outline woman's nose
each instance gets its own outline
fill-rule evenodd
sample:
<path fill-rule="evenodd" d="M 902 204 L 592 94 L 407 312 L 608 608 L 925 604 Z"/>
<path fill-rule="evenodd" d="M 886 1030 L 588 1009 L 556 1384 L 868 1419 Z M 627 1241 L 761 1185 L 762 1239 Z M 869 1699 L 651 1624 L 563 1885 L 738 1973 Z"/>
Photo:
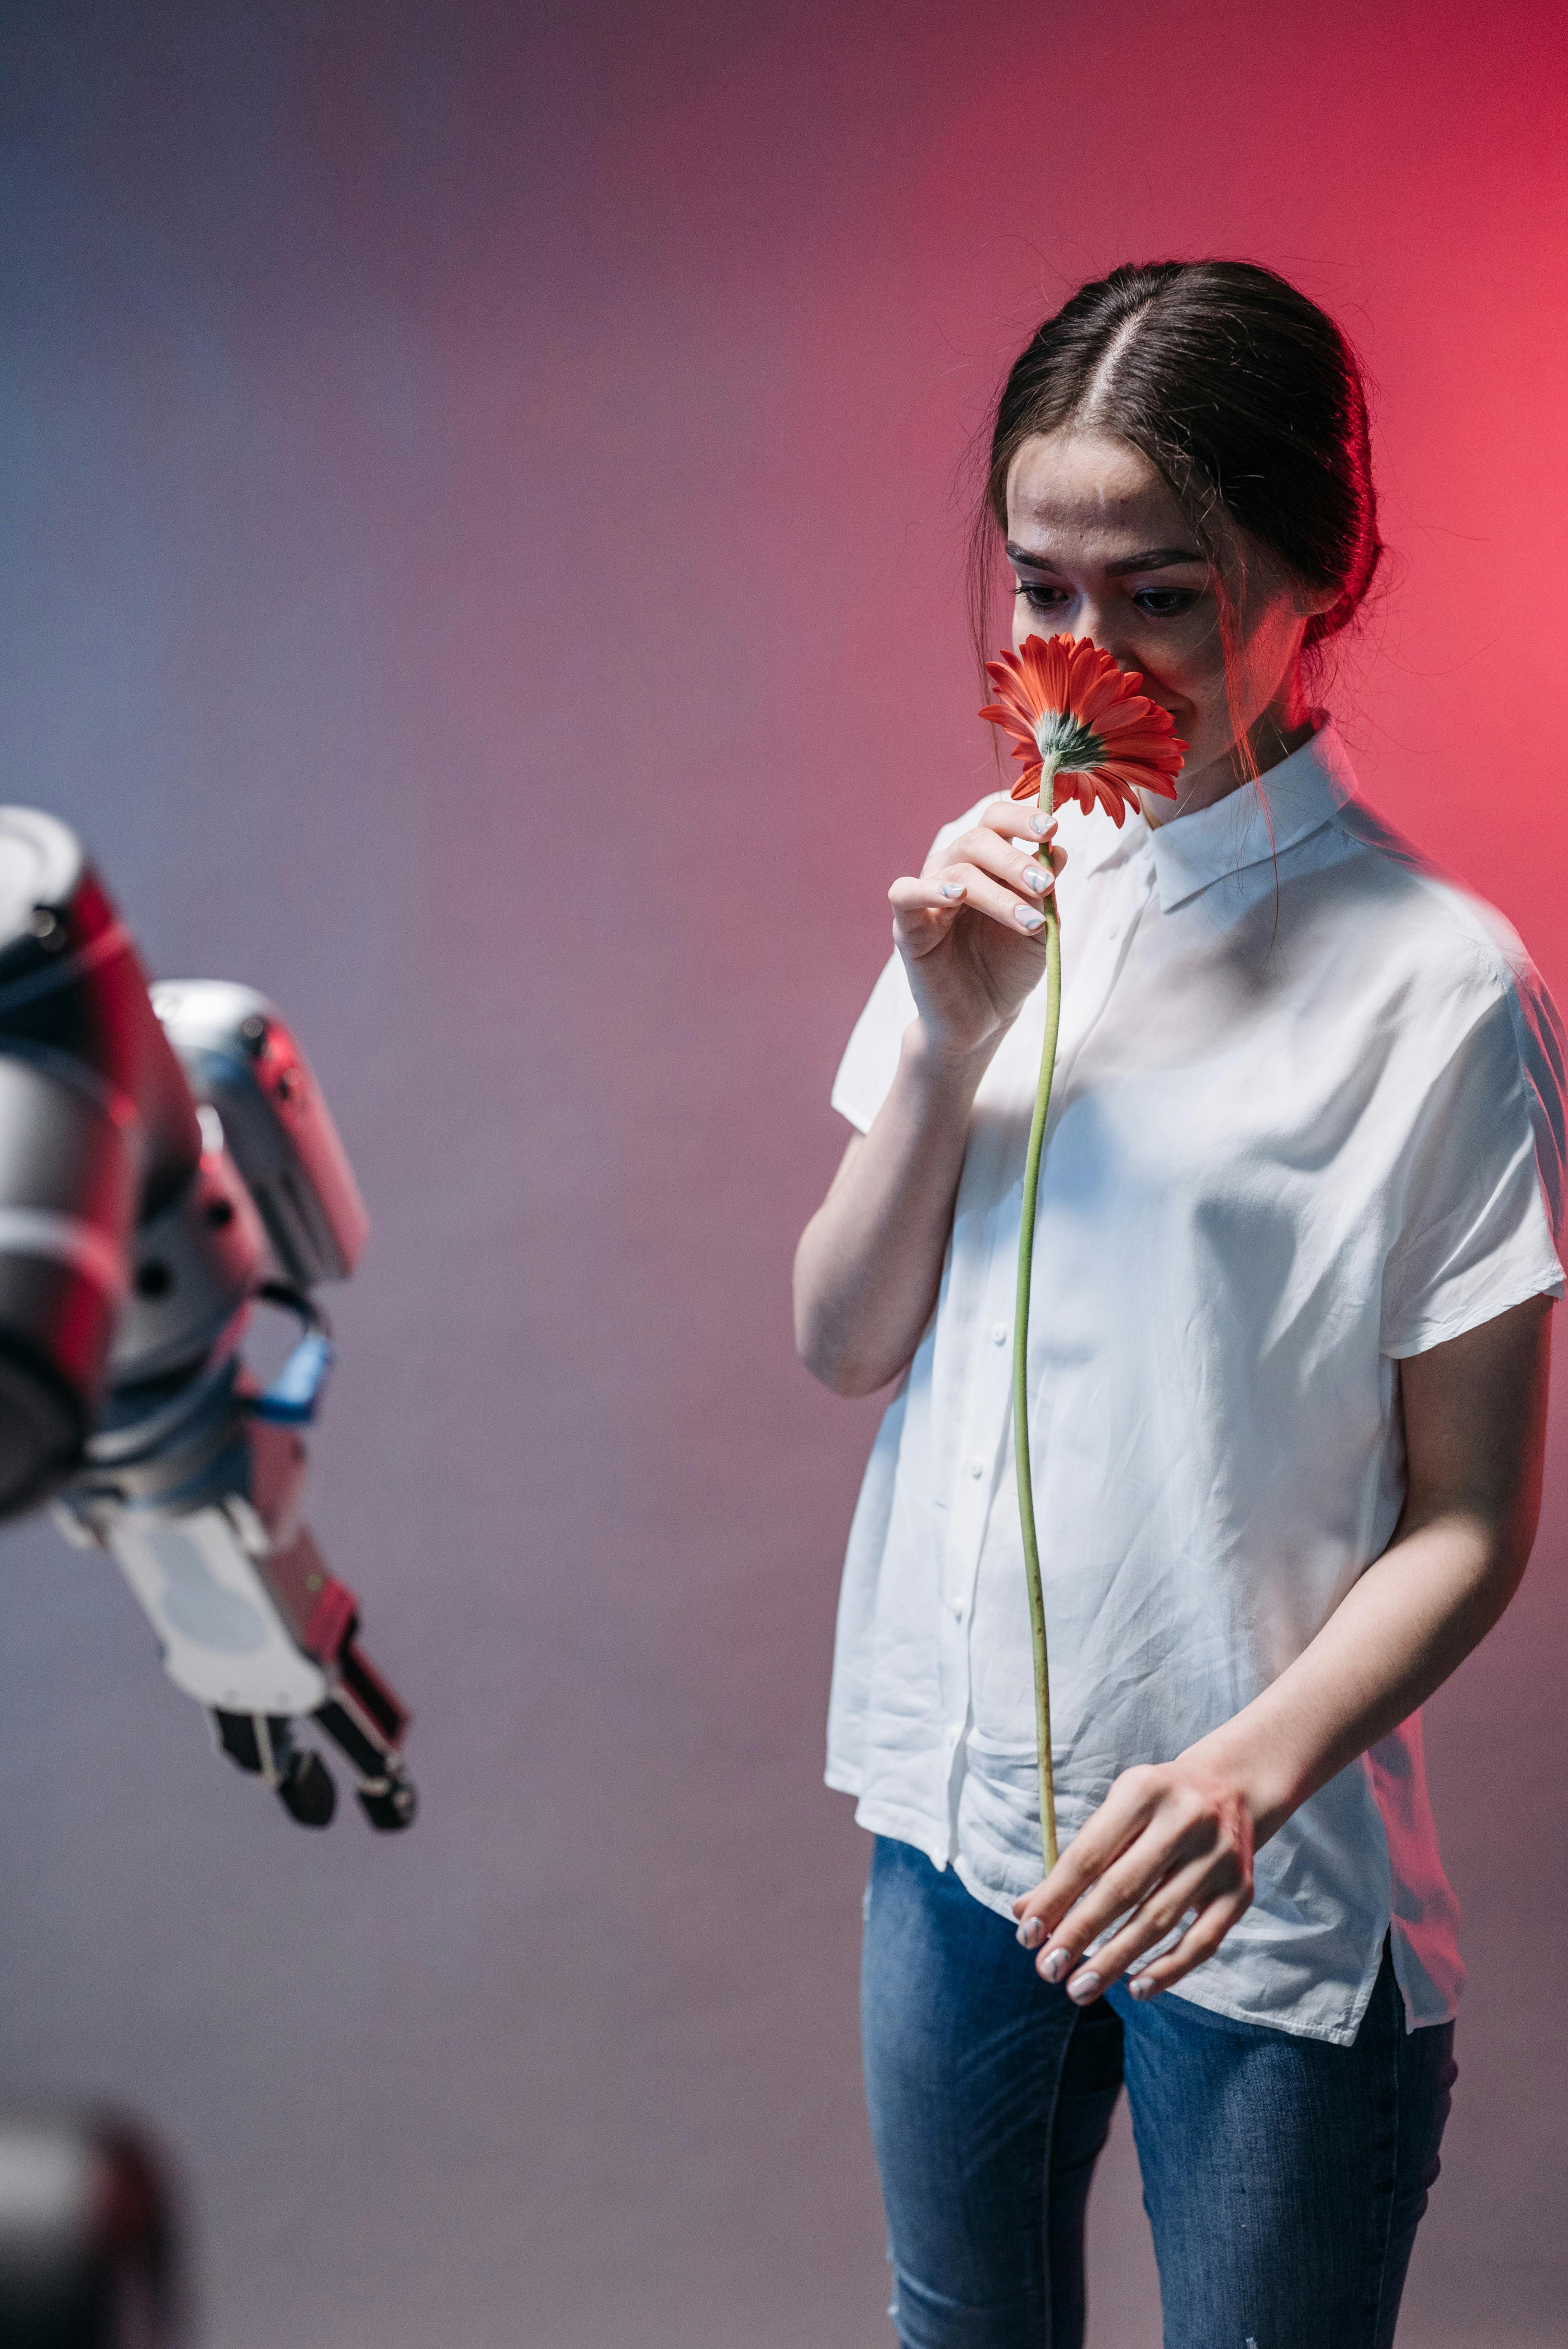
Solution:
<path fill-rule="evenodd" d="M 1119 621 L 1109 606 L 1100 605 L 1094 597 L 1086 595 L 1080 603 L 1072 631 L 1075 641 L 1088 640 L 1112 656 L 1120 667 L 1129 667 L 1129 646 L 1126 640 L 1125 620 Z"/>

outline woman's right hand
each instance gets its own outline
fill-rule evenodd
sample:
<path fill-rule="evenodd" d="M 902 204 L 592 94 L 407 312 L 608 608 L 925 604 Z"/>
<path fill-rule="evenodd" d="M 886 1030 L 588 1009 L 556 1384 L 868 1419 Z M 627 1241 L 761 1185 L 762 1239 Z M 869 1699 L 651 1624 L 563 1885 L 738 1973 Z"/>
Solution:
<path fill-rule="evenodd" d="M 1039 820 L 1037 808 L 1004 799 L 987 804 L 976 824 L 934 852 L 919 878 L 901 878 L 889 892 L 897 938 L 919 1015 L 905 1031 L 892 1083 L 868 1131 L 851 1141 L 827 1197 L 803 1235 L 796 1262 L 796 1340 L 803 1361 L 834 1392 L 864 1396 L 888 1382 L 909 1362 L 934 1309 L 965 1155 L 975 1094 L 991 1054 L 1043 974 L 1046 957 L 1042 911 L 1066 857 L 1052 843 L 1055 822 Z M 1034 853 L 1044 845 L 1051 863 L 1036 864 Z"/>
<path fill-rule="evenodd" d="M 967 1055 L 995 1045 L 1038 982 L 1045 968 L 1044 911 L 1067 854 L 1054 845 L 1056 818 L 1046 819 L 1036 805 L 1002 798 L 987 805 L 973 827 L 934 852 L 920 877 L 901 877 L 890 890 L 895 942 L 902 956 L 927 1043 L 943 1053 Z M 1036 861 L 1036 851 L 1049 843 L 1050 867 Z"/>

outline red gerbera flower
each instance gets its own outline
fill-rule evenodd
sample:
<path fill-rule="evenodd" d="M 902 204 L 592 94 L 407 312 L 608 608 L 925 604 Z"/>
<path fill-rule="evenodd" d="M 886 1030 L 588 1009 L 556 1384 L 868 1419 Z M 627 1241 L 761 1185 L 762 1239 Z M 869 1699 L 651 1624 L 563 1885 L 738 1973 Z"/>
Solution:
<path fill-rule="evenodd" d="M 1010 794 L 1024 801 L 1044 791 L 1046 781 L 1063 776 L 1086 814 L 1100 803 L 1120 827 L 1140 787 L 1173 798 L 1187 744 L 1176 737 L 1171 714 L 1141 693 L 1141 674 L 1121 671 L 1112 656 L 1090 642 L 1057 635 L 1048 639 L 1029 636 L 1018 655 L 1006 650 L 985 667 L 999 697 L 979 715 L 1017 738 L 1013 756 L 1026 762 Z"/>

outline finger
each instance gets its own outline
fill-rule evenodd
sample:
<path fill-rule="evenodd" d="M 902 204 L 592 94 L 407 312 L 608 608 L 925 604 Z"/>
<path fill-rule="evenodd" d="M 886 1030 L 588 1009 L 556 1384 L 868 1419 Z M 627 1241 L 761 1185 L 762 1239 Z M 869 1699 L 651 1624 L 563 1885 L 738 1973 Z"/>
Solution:
<path fill-rule="evenodd" d="M 954 917 L 965 895 L 965 883 L 954 868 L 947 868 L 929 875 L 902 876 L 892 885 L 887 895 L 895 914 L 913 916 L 926 911 Z"/>
<path fill-rule="evenodd" d="M 949 873 L 934 879 L 906 875 L 894 882 L 887 895 L 892 910 L 894 936 L 900 945 L 919 958 L 941 943 L 964 906 L 967 894 L 965 882 Z"/>
<path fill-rule="evenodd" d="M 1035 846 L 1056 836 L 1059 818 L 1055 814 L 1046 816 L 1035 802 L 1019 802 L 1005 798 L 990 802 L 981 813 L 980 823 L 1005 837 L 1024 840 Z"/>
<path fill-rule="evenodd" d="M 1041 1951 L 1037 1968 L 1048 1983 L 1066 1980 L 1093 1943 L 1157 1893 L 1179 1855 L 1173 1855 L 1167 1839 L 1147 1834 L 1138 1839 L 1121 1864 L 1100 1879 L 1061 1920 L 1030 1943 Z"/>
<path fill-rule="evenodd" d="M 1028 899 L 1041 900 L 1054 888 L 1056 867 L 1049 860 L 1046 861 L 979 825 L 953 841 L 933 859 L 924 877 L 936 879 L 943 871 L 973 866 L 986 873 Z"/>
<path fill-rule="evenodd" d="M 1012 932 L 1033 936 L 1041 931 L 1045 919 L 1042 902 L 1032 893 L 1026 897 L 986 873 L 975 862 L 963 862 L 948 865 L 940 876 L 943 888 L 962 883 L 965 905 Z"/>
<path fill-rule="evenodd" d="M 1092 1815 L 1042 1883 L 1013 1904 L 1013 1913 L 1025 1921 L 1034 1918 L 1048 1928 L 1061 1919 L 1145 1829 L 1165 1791 L 1164 1782 L 1153 1772 L 1134 1767 L 1120 1775 L 1099 1809 Z"/>
<path fill-rule="evenodd" d="M 1039 1951 L 1036 1966 L 1043 1980 L 1053 1984 L 1069 1980 L 1091 1946 L 1119 1925 L 1142 1913 L 1144 1904 L 1154 1898 L 1170 1874 L 1171 1857 L 1167 1841 L 1146 1835 L 1137 1841 L 1125 1865 L 1106 1877 L 1052 1929 L 1027 1918 L 1019 1928 L 1018 1939 L 1026 1947 Z M 1198 1862 L 1200 1879 L 1211 1863 Z M 1154 1932 L 1141 1946 L 1150 1946 L 1160 1934 Z M 1175 1913 L 1178 1917 L 1188 1904 L 1185 1900 Z"/>
<path fill-rule="evenodd" d="M 1251 1905 L 1251 1889 L 1243 1896 L 1239 1893 L 1223 1896 L 1202 1909 L 1172 1948 L 1140 1970 L 1128 1983 L 1129 1994 L 1140 2001 L 1152 1997 L 1179 1981 L 1213 1955 L 1228 1933 Z"/>
<path fill-rule="evenodd" d="M 1056 1969 L 1056 1979 L 1066 1978 L 1069 1996 L 1096 1995 L 1124 1974 L 1134 1961 L 1165 1939 L 1190 1912 L 1197 1912 L 1216 1898 L 1232 1898 L 1251 1890 L 1240 1878 L 1240 1862 L 1229 1853 L 1218 1861 L 1210 1854 L 1172 1871 L 1144 1899 L 1123 1927 L 1099 1948 L 1094 1949 L 1084 1970 L 1068 1974 L 1066 1968 Z M 1084 1990 L 1092 1974 L 1093 1990 Z M 1051 1953 L 1061 1944 L 1059 1935 Z"/>

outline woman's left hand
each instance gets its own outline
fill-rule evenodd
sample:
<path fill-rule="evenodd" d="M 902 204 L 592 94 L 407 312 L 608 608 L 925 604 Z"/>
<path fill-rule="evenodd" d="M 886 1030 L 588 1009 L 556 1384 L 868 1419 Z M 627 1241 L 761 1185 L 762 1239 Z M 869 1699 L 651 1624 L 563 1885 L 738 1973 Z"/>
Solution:
<path fill-rule="evenodd" d="M 1037 1969 L 1047 1982 L 1065 1982 L 1068 1996 L 1080 2004 L 1091 2002 L 1191 1913 L 1178 1941 L 1132 1978 L 1129 1992 L 1140 1999 L 1170 1986 L 1212 1955 L 1253 1899 L 1253 1811 L 1235 1781 L 1191 1755 L 1162 1765 L 1143 1765 L 1126 1770 L 1040 1887 L 1013 1905 L 1024 1946 L 1037 1950 Z M 1087 1965 L 1079 1964 L 1088 1947 L 1119 1919 L 1126 1920 Z"/>

